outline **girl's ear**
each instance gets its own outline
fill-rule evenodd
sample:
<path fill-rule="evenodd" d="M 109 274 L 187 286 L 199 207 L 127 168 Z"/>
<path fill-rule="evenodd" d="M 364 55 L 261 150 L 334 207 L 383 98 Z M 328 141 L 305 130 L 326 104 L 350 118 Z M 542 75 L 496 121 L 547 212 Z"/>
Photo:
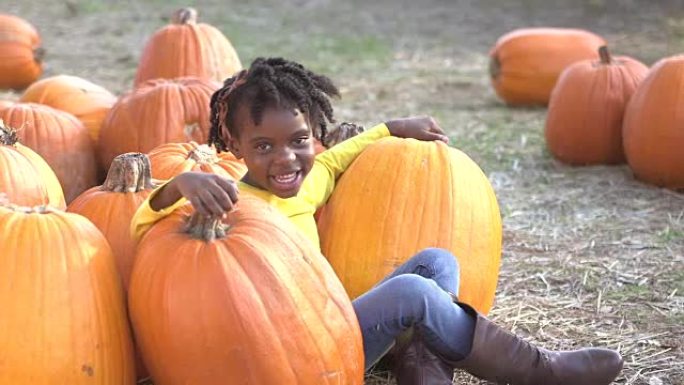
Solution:
<path fill-rule="evenodd" d="M 226 144 L 228 148 L 228 149 L 237 159 L 241 159 L 244 157 L 241 153 L 239 143 L 234 137 L 230 136 Z"/>

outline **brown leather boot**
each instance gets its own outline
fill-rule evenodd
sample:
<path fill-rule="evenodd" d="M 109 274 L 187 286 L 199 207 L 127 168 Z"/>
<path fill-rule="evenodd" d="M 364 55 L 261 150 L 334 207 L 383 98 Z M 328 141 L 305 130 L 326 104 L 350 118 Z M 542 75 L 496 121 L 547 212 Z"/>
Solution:
<path fill-rule="evenodd" d="M 500 384 L 523 385 L 609 385 L 617 376 L 623 367 L 623 359 L 616 351 L 596 348 L 588 348 L 572 351 L 551 351 L 536 347 L 497 326 L 467 305 L 459 303 L 461 307 L 477 319 L 471 351 L 464 360 L 450 362 L 457 368 L 462 369 L 480 378 Z"/>
<path fill-rule="evenodd" d="M 413 333 L 412 337 L 408 342 L 398 346 L 393 353 L 393 361 L 392 372 L 396 379 L 398 385 L 453 385 L 453 380 L 454 368 L 446 362 L 430 351 L 424 343 L 420 333 Z"/>

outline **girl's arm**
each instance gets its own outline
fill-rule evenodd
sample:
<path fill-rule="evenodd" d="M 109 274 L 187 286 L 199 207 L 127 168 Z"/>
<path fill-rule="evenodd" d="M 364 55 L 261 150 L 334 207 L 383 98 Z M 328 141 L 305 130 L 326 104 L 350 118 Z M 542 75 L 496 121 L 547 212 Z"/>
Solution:
<path fill-rule="evenodd" d="M 430 141 L 437 139 L 448 143 L 448 139 L 441 128 L 432 117 L 410 117 L 412 118 L 397 119 L 378 125 L 365 132 L 344 141 L 323 152 L 316 157 L 313 168 L 302 186 L 302 196 L 318 208 L 326 202 L 333 190 L 337 179 L 366 147 L 380 139 L 388 136 L 392 136 Z"/>
<path fill-rule="evenodd" d="M 197 172 L 187 172 L 179 175 L 154 190 L 138 209 L 131 220 L 130 231 L 135 240 L 140 240 L 153 224 L 170 214 L 177 208 L 191 201 L 195 210 L 206 216 L 221 216 L 226 212 L 232 209 L 238 198 L 238 191 L 235 182 L 227 178 L 212 174 Z"/>

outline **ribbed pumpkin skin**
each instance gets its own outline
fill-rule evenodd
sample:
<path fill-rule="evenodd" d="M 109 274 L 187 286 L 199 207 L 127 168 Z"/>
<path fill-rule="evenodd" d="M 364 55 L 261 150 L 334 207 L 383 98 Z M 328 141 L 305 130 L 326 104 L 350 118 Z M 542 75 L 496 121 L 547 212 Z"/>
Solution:
<path fill-rule="evenodd" d="M 65 75 L 59 75 L 39 80 L 28 87 L 20 99 L 21 102 L 30 102 L 48 105 L 59 110 L 69 112 L 80 120 L 87 129 L 93 142 L 97 141 L 101 124 L 109 110 L 117 100 L 116 96 L 104 88 L 80 77 Z"/>
<path fill-rule="evenodd" d="M 178 10 L 172 23 L 155 32 L 146 45 L 143 51 L 135 78 L 135 87 L 150 79 L 163 78 L 169 79 L 190 76 L 221 82 L 243 68 L 235 50 L 229 40 L 216 28 L 208 24 L 196 22 L 196 11 L 192 10 L 186 12 L 194 12 L 194 15 L 182 14 L 183 10 Z"/>
<path fill-rule="evenodd" d="M 215 82 L 194 78 L 180 78 L 172 80 L 160 79 L 151 80 L 120 98 L 109 112 L 101 128 L 98 144 L 101 164 L 106 170 L 113 158 L 121 153 L 132 152 L 147 153 L 161 144 L 194 140 L 200 142 L 205 142 L 210 128 L 209 115 L 209 103 L 213 92 L 221 86 Z"/>
<path fill-rule="evenodd" d="M 232 153 L 228 152 L 216 153 L 215 149 L 206 145 L 200 145 L 196 142 L 192 141 L 183 143 L 170 143 L 159 146 L 154 149 L 148 154 L 152 165 L 152 176 L 156 179 L 165 180 L 170 179 L 181 173 L 189 171 L 198 171 L 217 174 L 235 180 L 239 180 L 247 171 L 246 167 L 242 161 L 237 159 Z"/>
<path fill-rule="evenodd" d="M 209 385 L 284 384 L 311 385 L 363 384 L 363 352 L 361 336 L 355 313 L 341 284 L 326 261 L 304 236 L 295 230 L 287 218 L 257 198 L 246 195 L 241 197 L 236 210 L 228 215 L 227 223 L 231 225 L 225 238 L 209 242 L 193 239 L 180 231 L 190 210 L 187 206 L 156 224 L 140 242 L 129 290 L 129 307 L 138 343 L 156 385 L 197 384 Z"/>
<path fill-rule="evenodd" d="M 502 225 L 497 201 L 489 181 L 480 169 L 467 155 L 440 142 L 427 142 L 389 137 L 372 144 L 357 158 L 340 179 L 318 222 L 323 253 L 330 262 L 352 299 L 361 295 L 417 252 L 427 247 L 438 247 L 450 250 L 459 260 L 461 271 L 460 299 L 486 314 L 493 304 L 499 269 L 502 241 Z"/>
<path fill-rule="evenodd" d="M 639 84 L 646 76 L 648 69 L 645 65 L 629 57 L 616 57 L 606 64 L 601 61 L 584 61 L 573 64 L 563 72 L 551 96 L 545 129 L 546 143 L 553 156 L 563 162 L 574 165 L 617 164 L 625 162 L 622 141 L 622 126 L 625 109 L 629 100 Z"/>
<path fill-rule="evenodd" d="M 647 76 L 637 89 L 627 107 L 623 129 L 623 142 L 628 164 L 638 179 L 659 186 L 675 189 L 684 189 L 684 96 L 682 92 L 684 85 L 684 55 L 678 55 L 660 60 L 654 65 Z"/>
<path fill-rule="evenodd" d="M 575 62 L 587 59 L 598 59 L 597 49 L 606 44 L 603 38 L 586 31 L 574 29 L 550 28 L 526 28 L 512 31 L 500 37 L 490 52 L 490 75 L 493 86 L 498 96 L 510 105 L 546 105 L 549 101 L 551 93 L 556 82 L 562 71 L 569 65 Z"/>
<path fill-rule="evenodd" d="M 41 53 L 40 50 L 41 39 L 37 31 L 30 23 L 16 16 L 5 14 L 0 14 L 0 88 L 23 89 L 36 80 L 42 73 Z"/>
<path fill-rule="evenodd" d="M 62 189 L 57 177 L 47 163 L 37 154 L 30 149 L 18 143 L 10 141 L 6 142 L 8 133 L 5 127 L 0 126 L 0 193 L 4 194 L 11 203 L 24 206 L 50 205 L 60 209 L 65 209 L 66 205 Z"/>
<path fill-rule="evenodd" d="M 18 385 L 48 384 L 101 385 L 134 385 L 134 368 L 131 342 L 121 288 L 110 249 L 105 239 L 88 220 L 80 216 L 55 210 L 43 213 L 23 213 L 0 207 L 0 300 L 3 315 L 0 320 L 0 383 Z"/>
<path fill-rule="evenodd" d="M 93 144 L 83 124 L 71 114 L 44 105 L 32 103 L 17 103 L 0 110 L 0 118 L 12 127 L 22 127 L 18 131 L 19 141 L 39 154 L 51 167 L 62 185 L 66 202 L 69 203 L 81 193 L 91 187 L 97 185 L 97 166 L 95 159 Z"/>

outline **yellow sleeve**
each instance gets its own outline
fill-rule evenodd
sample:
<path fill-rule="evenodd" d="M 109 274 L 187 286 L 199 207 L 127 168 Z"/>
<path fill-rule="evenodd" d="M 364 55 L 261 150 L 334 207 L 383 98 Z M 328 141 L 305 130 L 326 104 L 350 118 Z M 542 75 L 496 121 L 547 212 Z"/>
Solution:
<path fill-rule="evenodd" d="M 301 193 L 303 198 L 318 208 L 327 201 L 333 190 L 337 179 L 349 166 L 358 155 L 369 145 L 384 137 L 390 136 L 390 132 L 386 125 L 382 123 L 365 132 L 344 141 L 319 154 L 315 159 L 312 169 L 306 178 L 302 186 Z"/>
<path fill-rule="evenodd" d="M 153 210 L 150 206 L 149 202 L 168 182 L 168 181 L 155 189 L 140 206 L 135 213 L 130 224 L 130 234 L 136 242 L 140 240 L 153 224 L 172 213 L 176 209 L 187 203 L 186 198 L 181 198 L 172 205 L 158 211 Z"/>

